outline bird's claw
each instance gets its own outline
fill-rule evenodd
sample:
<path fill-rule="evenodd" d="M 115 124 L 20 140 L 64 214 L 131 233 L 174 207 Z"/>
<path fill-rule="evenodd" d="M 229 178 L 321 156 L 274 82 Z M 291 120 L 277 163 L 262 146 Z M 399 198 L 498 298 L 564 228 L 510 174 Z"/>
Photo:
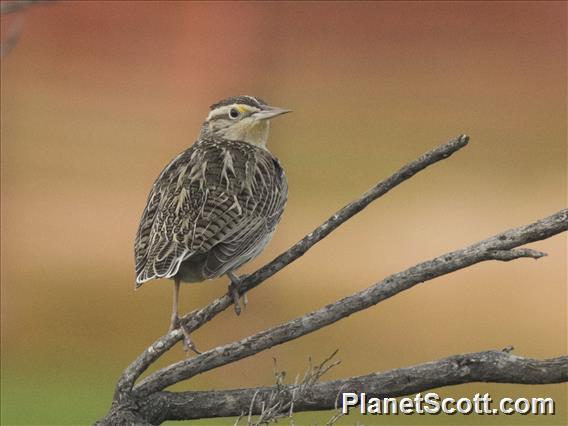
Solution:
<path fill-rule="evenodd" d="M 229 286 L 229 293 L 232 298 L 235 312 L 237 316 L 239 316 L 241 312 L 240 300 L 239 291 L 239 287 L 240 283 L 236 284 L 233 280 Z"/>
<path fill-rule="evenodd" d="M 202 352 L 197 349 L 194 344 L 186 327 L 182 324 L 181 325 L 181 329 L 184 336 L 183 343 L 184 350 L 187 356 L 189 353 L 191 351 L 198 355 L 200 355 Z"/>
<path fill-rule="evenodd" d="M 168 333 L 171 332 L 179 328 L 183 334 L 183 348 L 187 355 L 191 351 L 198 355 L 202 353 L 195 346 L 190 336 L 190 332 L 180 320 L 179 317 L 172 318 L 172 319 Z"/>
<path fill-rule="evenodd" d="M 240 297 L 239 292 L 242 282 L 248 275 L 243 275 L 239 277 L 232 273 L 228 274 L 231 281 L 228 290 L 229 294 L 232 298 L 235 312 L 237 316 L 241 313 Z M 248 302 L 247 297 L 245 292 L 242 296 L 243 300 L 243 305 L 245 309 Z"/>

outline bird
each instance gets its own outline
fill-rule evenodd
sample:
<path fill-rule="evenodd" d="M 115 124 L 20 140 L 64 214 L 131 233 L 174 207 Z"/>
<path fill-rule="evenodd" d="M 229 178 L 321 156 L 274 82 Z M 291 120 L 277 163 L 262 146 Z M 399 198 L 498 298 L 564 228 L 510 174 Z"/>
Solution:
<path fill-rule="evenodd" d="M 212 105 L 196 141 L 172 160 L 157 177 L 148 195 L 134 242 L 136 288 L 153 279 L 173 279 L 173 303 L 169 332 L 181 327 L 184 332 L 186 347 L 196 350 L 180 319 L 178 311 L 180 284 L 205 281 L 227 275 L 230 281 L 228 291 L 233 300 L 236 314 L 240 314 L 239 287 L 243 279 L 234 273 L 242 265 L 259 255 L 271 238 L 281 218 L 287 201 L 288 191 L 287 179 L 279 160 L 267 148 L 270 120 L 291 111 L 269 105 L 260 98 L 251 96 L 234 96 L 217 102 Z"/>

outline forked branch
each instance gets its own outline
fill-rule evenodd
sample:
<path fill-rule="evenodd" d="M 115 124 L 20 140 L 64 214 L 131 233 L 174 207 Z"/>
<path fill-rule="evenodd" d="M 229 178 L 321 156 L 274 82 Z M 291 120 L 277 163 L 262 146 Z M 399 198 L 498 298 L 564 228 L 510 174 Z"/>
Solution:
<path fill-rule="evenodd" d="M 143 422 L 158 423 L 167 419 L 188 419 L 205 417 L 238 416 L 250 405 L 252 414 L 260 412 L 259 402 L 264 400 L 275 388 L 242 389 L 223 391 L 171 393 L 163 389 L 199 374 L 256 354 L 269 348 L 303 336 L 389 298 L 422 282 L 489 260 L 508 261 L 524 257 L 538 259 L 546 254 L 541 252 L 520 246 L 556 235 L 568 229 L 568 210 L 564 209 L 550 216 L 530 224 L 506 231 L 461 249 L 437 257 L 390 276 L 372 285 L 368 288 L 308 314 L 243 339 L 211 349 L 193 358 L 185 359 L 153 373 L 135 385 L 141 374 L 162 355 L 182 339 L 181 330 L 175 330 L 155 341 L 124 371 L 117 385 L 111 410 L 101 424 Z M 474 381 L 517 383 L 554 383 L 568 380 L 568 356 L 542 361 L 528 359 L 497 351 L 460 355 L 418 366 L 313 385 L 313 392 L 294 401 L 294 411 L 333 409 L 339 390 L 357 389 L 381 396 L 398 396 L 443 386 Z M 314 245 L 375 200 L 423 169 L 447 157 L 467 145 L 468 137 L 463 135 L 428 152 L 376 185 L 360 197 L 340 210 L 284 253 L 243 280 L 241 291 L 249 291 L 307 252 Z M 202 309 L 191 312 L 182 319 L 188 330 L 193 331 L 205 324 L 232 304 L 232 297 L 225 295 L 215 300 Z M 279 388 L 279 393 L 299 396 L 293 385 L 286 388 Z"/>

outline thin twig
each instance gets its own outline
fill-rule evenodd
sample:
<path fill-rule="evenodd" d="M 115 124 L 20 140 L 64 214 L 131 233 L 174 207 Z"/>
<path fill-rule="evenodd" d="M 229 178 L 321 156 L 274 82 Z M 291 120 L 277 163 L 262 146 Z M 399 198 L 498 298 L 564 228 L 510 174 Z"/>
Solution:
<path fill-rule="evenodd" d="M 489 255 L 492 259 L 502 261 L 509 261 L 525 257 L 525 258 L 529 258 L 538 259 L 542 257 L 547 256 L 547 254 L 542 252 L 530 249 L 524 248 L 519 249 L 509 250 L 498 250 L 490 251 Z"/>
<path fill-rule="evenodd" d="M 311 399 L 312 392 L 315 385 L 324 374 L 330 369 L 339 364 L 339 360 L 330 364 L 331 359 L 337 354 L 337 350 L 319 364 L 314 366 L 310 357 L 308 367 L 301 382 L 298 381 L 297 375 L 293 385 L 284 385 L 284 379 L 287 372 L 278 370 L 276 364 L 276 359 L 274 359 L 274 367 L 275 385 L 272 391 L 268 394 L 264 393 L 261 397 L 257 398 L 258 391 L 253 397 L 249 406 L 249 412 L 247 426 L 257 426 L 272 423 L 277 423 L 279 419 L 286 417 L 292 418 L 295 402 L 300 399 L 305 400 Z M 256 414 L 260 416 L 254 422 L 251 417 Z"/>

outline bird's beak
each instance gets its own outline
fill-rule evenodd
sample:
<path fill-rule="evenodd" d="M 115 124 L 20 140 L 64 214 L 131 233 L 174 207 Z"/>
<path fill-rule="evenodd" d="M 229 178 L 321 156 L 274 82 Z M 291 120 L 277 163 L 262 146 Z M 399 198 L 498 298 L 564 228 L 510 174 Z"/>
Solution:
<path fill-rule="evenodd" d="M 263 106 L 262 110 L 255 113 L 254 115 L 256 119 L 261 120 L 270 119 L 283 114 L 288 113 L 293 111 L 290 110 L 277 107 L 267 106 Z"/>

